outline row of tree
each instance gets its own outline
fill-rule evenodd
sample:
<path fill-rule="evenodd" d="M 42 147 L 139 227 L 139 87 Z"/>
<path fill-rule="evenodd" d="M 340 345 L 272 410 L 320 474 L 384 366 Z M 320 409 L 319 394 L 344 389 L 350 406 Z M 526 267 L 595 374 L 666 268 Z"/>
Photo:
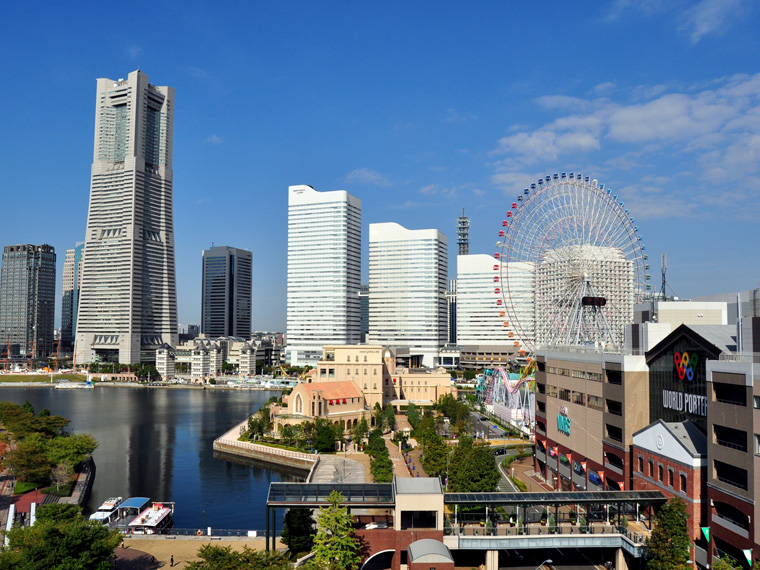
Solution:
<path fill-rule="evenodd" d="M 5 437 L 11 449 L 4 454 L 3 465 L 9 468 L 18 481 L 29 483 L 38 487 L 53 483 L 58 489 L 67 482 L 85 459 L 90 456 L 97 446 L 96 440 L 89 434 L 68 435 L 62 430 L 70 421 L 60 416 L 52 415 L 45 408 L 36 416 L 30 402 L 20 405 L 9 402 L 0 402 L 0 423 L 8 432 Z"/>
<path fill-rule="evenodd" d="M 393 466 L 385 440 L 380 429 L 375 429 L 370 433 L 368 443 L 368 452 L 371 457 L 370 466 L 370 470 L 376 483 L 385 483 L 392 482 L 394 473 Z"/>

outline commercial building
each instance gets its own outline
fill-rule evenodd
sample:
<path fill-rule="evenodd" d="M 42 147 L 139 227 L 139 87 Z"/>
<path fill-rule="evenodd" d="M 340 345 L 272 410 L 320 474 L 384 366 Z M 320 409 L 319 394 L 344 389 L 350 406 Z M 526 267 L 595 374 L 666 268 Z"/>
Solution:
<path fill-rule="evenodd" d="M 287 317 L 287 361 L 295 366 L 314 365 L 322 354 L 322 346 L 328 344 L 355 344 L 359 342 L 361 314 L 359 297 L 361 265 L 361 201 L 345 191 L 319 192 L 309 185 L 289 186 L 288 197 Z"/>
<path fill-rule="evenodd" d="M 210 337 L 231 336 L 249 338 L 251 334 L 252 302 L 252 253 L 246 250 L 223 246 L 216 246 L 203 251 L 202 278 L 201 333 Z"/>
<path fill-rule="evenodd" d="M 628 327 L 626 345 L 639 347 L 613 353 L 577 347 L 542 349 L 536 353 L 536 470 L 557 488 L 577 490 L 660 490 L 667 496 L 684 498 L 690 513 L 690 537 L 694 545 L 691 559 L 703 569 L 717 556 L 729 555 L 746 568 L 752 565 L 760 548 L 760 526 L 755 523 L 760 511 L 754 499 L 760 491 L 760 471 L 756 464 L 760 451 L 760 423 L 754 410 L 760 409 L 760 356 L 760 317 L 742 318 L 741 325 L 697 324 L 712 318 L 722 323 L 725 308 L 684 303 L 679 307 L 658 306 L 658 315 L 672 314 L 690 320 L 673 328 L 670 323 L 639 323 Z"/>
<path fill-rule="evenodd" d="M 4 351 L 9 349 L 9 357 L 22 355 L 43 359 L 54 352 L 55 289 L 56 255 L 53 247 L 49 245 L 20 244 L 4 246 L 2 256 L 2 267 L 0 271 L 0 338 Z"/>
<path fill-rule="evenodd" d="M 174 240 L 172 182 L 173 108 L 174 88 L 151 85 L 146 74 L 139 70 L 129 73 L 127 80 L 97 79 L 94 152 L 91 176 L 90 198 L 77 320 L 75 348 L 80 362 L 111 361 L 130 363 L 153 360 L 157 348 L 165 344 L 176 346 L 178 337 Z"/>
<path fill-rule="evenodd" d="M 285 423 L 295 423 L 321 416 L 348 428 L 363 417 L 373 424 L 372 411 L 376 405 L 383 407 L 390 403 L 397 410 L 412 403 L 422 407 L 432 406 L 444 395 L 449 394 L 456 398 L 457 391 L 448 372 L 442 368 L 422 370 L 411 370 L 397 365 L 397 354 L 393 349 L 379 345 L 326 345 L 317 366 L 307 378 L 307 383 L 297 385 L 292 393 L 284 399 L 285 408 L 281 410 L 272 408 L 276 426 Z M 296 405 L 295 399 L 300 396 L 302 402 L 314 402 L 313 412 L 311 405 Z M 316 387 L 308 388 L 309 383 Z"/>
<path fill-rule="evenodd" d="M 81 265 L 84 246 L 84 242 L 76 243 L 75 249 L 67 249 L 63 268 L 62 285 L 62 301 L 60 343 L 60 349 L 62 353 L 72 353 L 74 345 L 81 275 Z"/>
<path fill-rule="evenodd" d="M 410 357 L 410 367 L 432 366 L 437 362 L 440 348 L 447 343 L 447 280 L 448 276 L 447 237 L 436 229 L 410 230 L 395 223 L 369 224 L 369 343 L 386 345 L 395 348 L 408 348 Z"/>

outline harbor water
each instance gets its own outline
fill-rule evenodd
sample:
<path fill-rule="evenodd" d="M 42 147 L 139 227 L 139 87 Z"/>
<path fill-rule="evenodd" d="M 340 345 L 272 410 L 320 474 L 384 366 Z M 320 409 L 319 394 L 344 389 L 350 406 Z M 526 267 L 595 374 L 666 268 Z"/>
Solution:
<path fill-rule="evenodd" d="M 265 528 L 265 502 L 270 482 L 302 480 L 303 473 L 267 465 L 215 457 L 212 448 L 213 441 L 280 392 L 209 389 L 158 388 L 98 386 L 91 390 L 65 390 L 34 386 L 30 387 L 0 387 L 0 400 L 22 404 L 28 400 L 37 412 L 43 408 L 72 420 L 66 429 L 73 433 L 90 433 L 100 443 L 94 454 L 96 477 L 86 512 L 91 512 L 110 496 L 143 496 L 155 501 L 175 501 L 174 526 L 178 528 L 203 529 L 207 528 L 261 530 Z"/>

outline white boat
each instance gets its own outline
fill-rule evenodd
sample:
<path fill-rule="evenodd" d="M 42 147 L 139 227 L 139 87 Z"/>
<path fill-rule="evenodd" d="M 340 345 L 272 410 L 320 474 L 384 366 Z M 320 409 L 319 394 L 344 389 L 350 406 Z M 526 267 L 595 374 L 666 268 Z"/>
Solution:
<path fill-rule="evenodd" d="M 122 497 L 109 497 L 89 518 L 89 520 L 99 522 L 105 525 L 110 525 L 117 519 L 118 515 L 117 508 L 121 505 L 123 501 Z"/>
<path fill-rule="evenodd" d="M 144 534 L 148 535 L 161 533 L 163 530 L 172 526 L 173 522 L 174 503 L 153 502 L 152 506 L 142 511 L 128 526 L 129 532 L 136 534 Z"/>

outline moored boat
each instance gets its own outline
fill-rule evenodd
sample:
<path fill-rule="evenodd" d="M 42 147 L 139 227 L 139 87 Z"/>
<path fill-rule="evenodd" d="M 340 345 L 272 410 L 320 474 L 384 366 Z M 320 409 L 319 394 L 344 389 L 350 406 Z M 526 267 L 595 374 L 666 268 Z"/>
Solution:
<path fill-rule="evenodd" d="M 136 534 L 158 534 L 173 525 L 174 502 L 154 502 L 151 507 L 145 509 L 141 512 L 138 515 L 128 526 L 129 532 Z"/>

